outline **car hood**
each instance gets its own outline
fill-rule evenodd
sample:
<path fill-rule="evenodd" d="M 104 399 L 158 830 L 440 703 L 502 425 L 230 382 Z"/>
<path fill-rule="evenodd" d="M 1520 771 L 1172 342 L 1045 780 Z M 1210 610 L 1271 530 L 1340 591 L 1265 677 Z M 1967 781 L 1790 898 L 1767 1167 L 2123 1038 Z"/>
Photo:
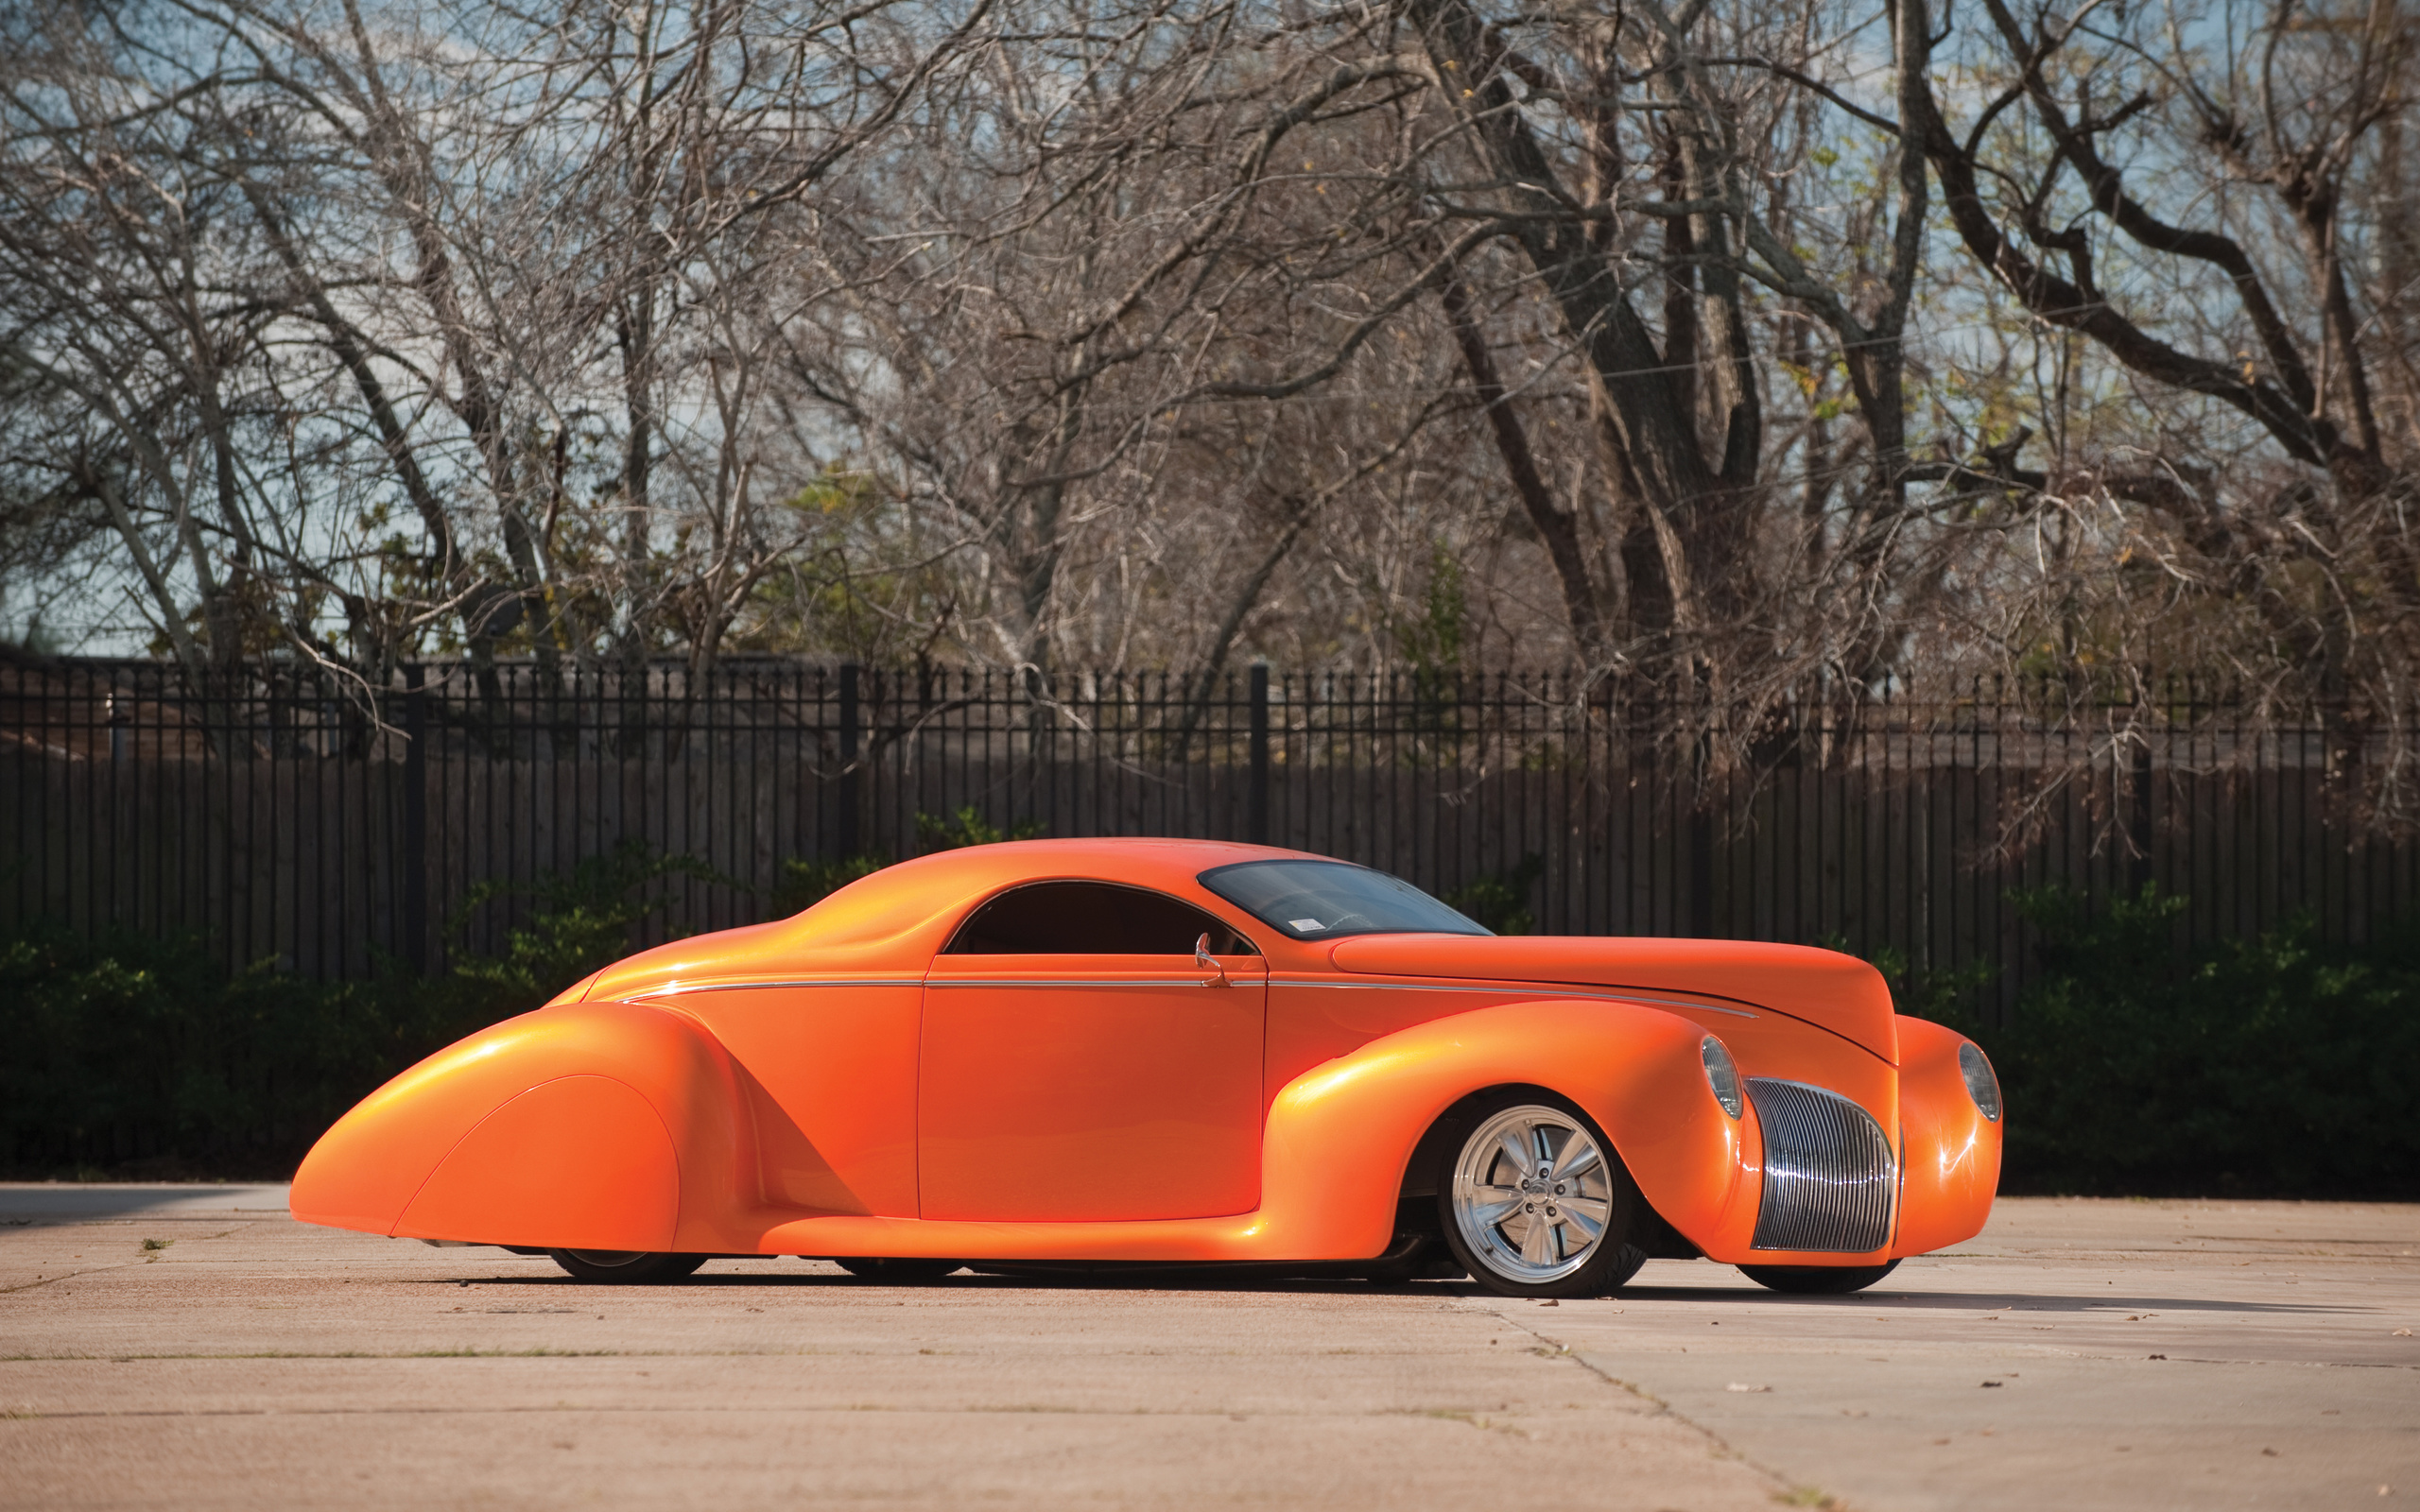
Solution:
<path fill-rule="evenodd" d="M 1336 969 L 1353 974 L 1563 983 L 1646 991 L 1664 990 L 1728 1000 L 1803 1021 L 1840 1035 L 1895 1065 L 1899 1057 L 1893 1009 L 1887 986 L 1874 967 L 1850 955 L 1808 947 L 1730 940 L 1580 936 L 1487 936 L 1406 934 L 1363 936 L 1338 942 L 1329 954 Z"/>

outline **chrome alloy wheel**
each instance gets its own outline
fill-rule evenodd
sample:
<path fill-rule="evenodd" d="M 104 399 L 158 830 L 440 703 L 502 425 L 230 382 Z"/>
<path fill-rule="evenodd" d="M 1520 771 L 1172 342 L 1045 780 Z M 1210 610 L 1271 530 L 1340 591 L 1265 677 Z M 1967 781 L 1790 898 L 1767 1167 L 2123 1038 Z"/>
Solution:
<path fill-rule="evenodd" d="M 1569 1111 L 1547 1106 L 1522 1105 L 1504 1108 L 1478 1125 L 1465 1142 L 1452 1175 L 1451 1211 L 1460 1236 L 1472 1256 L 1505 1280 L 1533 1286 L 1563 1280 L 1591 1263 L 1602 1242 L 1613 1211 L 1613 1178 L 1599 1143 Z"/>

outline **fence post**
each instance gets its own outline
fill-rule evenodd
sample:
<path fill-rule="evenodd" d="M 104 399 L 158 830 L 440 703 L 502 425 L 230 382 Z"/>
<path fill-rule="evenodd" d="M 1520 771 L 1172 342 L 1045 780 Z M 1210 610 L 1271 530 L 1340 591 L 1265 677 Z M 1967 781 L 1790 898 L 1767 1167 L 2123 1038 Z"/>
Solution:
<path fill-rule="evenodd" d="M 1255 662 L 1250 669 L 1249 688 L 1250 707 L 1250 778 L 1247 837 L 1252 844 L 1269 844 L 1270 821 L 1270 670 L 1266 662 Z"/>
<path fill-rule="evenodd" d="M 860 775 L 857 765 L 860 747 L 858 731 L 861 667 L 853 662 L 839 667 L 838 745 L 842 766 L 837 831 L 840 860 L 855 856 L 860 852 Z"/>
<path fill-rule="evenodd" d="M 427 935 L 426 764 L 427 728 L 424 666 L 413 662 L 404 667 L 406 684 L 404 727 L 406 737 L 403 803 L 403 868 L 401 908 L 404 953 L 416 975 L 425 976 L 430 969 Z"/>
<path fill-rule="evenodd" d="M 2130 847 L 2134 852 L 2128 868 L 2131 888 L 2137 896 L 2155 877 L 2152 849 L 2156 838 L 2152 811 L 2154 788 L 2153 764 L 2148 737 L 2138 740 L 2132 757 L 2129 826 Z"/>
<path fill-rule="evenodd" d="M 1712 937 L 1715 932 L 1715 865 L 1714 816 L 1710 810 L 1715 798 L 1713 785 L 1710 735 L 1701 735 L 1694 744 L 1686 797 L 1689 805 L 1684 825 L 1688 872 L 1686 898 L 1688 935 L 1695 937 Z"/>
<path fill-rule="evenodd" d="M 1709 799 L 1702 793 L 1689 810 L 1685 824 L 1688 872 L 1687 898 L 1687 932 L 1693 937 L 1710 937 L 1715 934 L 1714 844 L 1714 817 L 1703 806 Z"/>

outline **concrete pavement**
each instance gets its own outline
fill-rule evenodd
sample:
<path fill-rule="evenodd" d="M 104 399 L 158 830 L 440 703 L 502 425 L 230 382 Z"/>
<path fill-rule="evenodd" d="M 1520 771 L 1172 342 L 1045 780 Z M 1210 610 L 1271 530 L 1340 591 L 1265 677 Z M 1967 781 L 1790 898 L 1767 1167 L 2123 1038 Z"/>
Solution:
<path fill-rule="evenodd" d="M 1779 1297 L 1707 1263 L 1653 1263 L 1620 1297 L 1562 1305 L 1505 1302 L 1461 1283 L 1074 1284 L 960 1276 L 927 1287 L 870 1286 L 819 1263 L 714 1262 L 687 1285 L 633 1289 L 579 1287 L 543 1260 L 314 1229 L 287 1219 L 281 1187 L 0 1186 L 0 1507 L 231 1506 L 1442 1506 L 1535 1503 L 1572 1507 L 1768 1509 L 1777 1503 L 1862 1508 L 2380 1507 L 2420 1503 L 2420 1210 L 2394 1205 L 2003 1201 L 1985 1235 L 1850 1298 Z"/>

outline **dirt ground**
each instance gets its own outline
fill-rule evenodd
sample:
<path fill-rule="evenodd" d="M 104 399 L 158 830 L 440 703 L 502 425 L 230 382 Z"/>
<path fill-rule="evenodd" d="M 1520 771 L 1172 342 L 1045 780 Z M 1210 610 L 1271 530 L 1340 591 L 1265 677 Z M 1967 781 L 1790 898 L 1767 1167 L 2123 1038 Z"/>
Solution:
<path fill-rule="evenodd" d="M 1855 1509 L 2420 1506 L 2420 1208 L 2394 1205 L 2004 1200 L 1984 1235 L 1849 1298 L 1781 1297 L 1709 1263 L 1652 1263 L 1620 1297 L 1595 1302 L 1510 1303 L 1461 1283 L 1079 1284 L 961 1276 L 925 1287 L 874 1286 L 800 1260 L 713 1263 L 688 1283 L 653 1289 L 578 1286 L 544 1260 L 334 1232 L 291 1222 L 281 1187 L 0 1186 L 0 1507 L 1258 1507 L 1530 1506 L 1715 1510 L 1830 1503 Z"/>

